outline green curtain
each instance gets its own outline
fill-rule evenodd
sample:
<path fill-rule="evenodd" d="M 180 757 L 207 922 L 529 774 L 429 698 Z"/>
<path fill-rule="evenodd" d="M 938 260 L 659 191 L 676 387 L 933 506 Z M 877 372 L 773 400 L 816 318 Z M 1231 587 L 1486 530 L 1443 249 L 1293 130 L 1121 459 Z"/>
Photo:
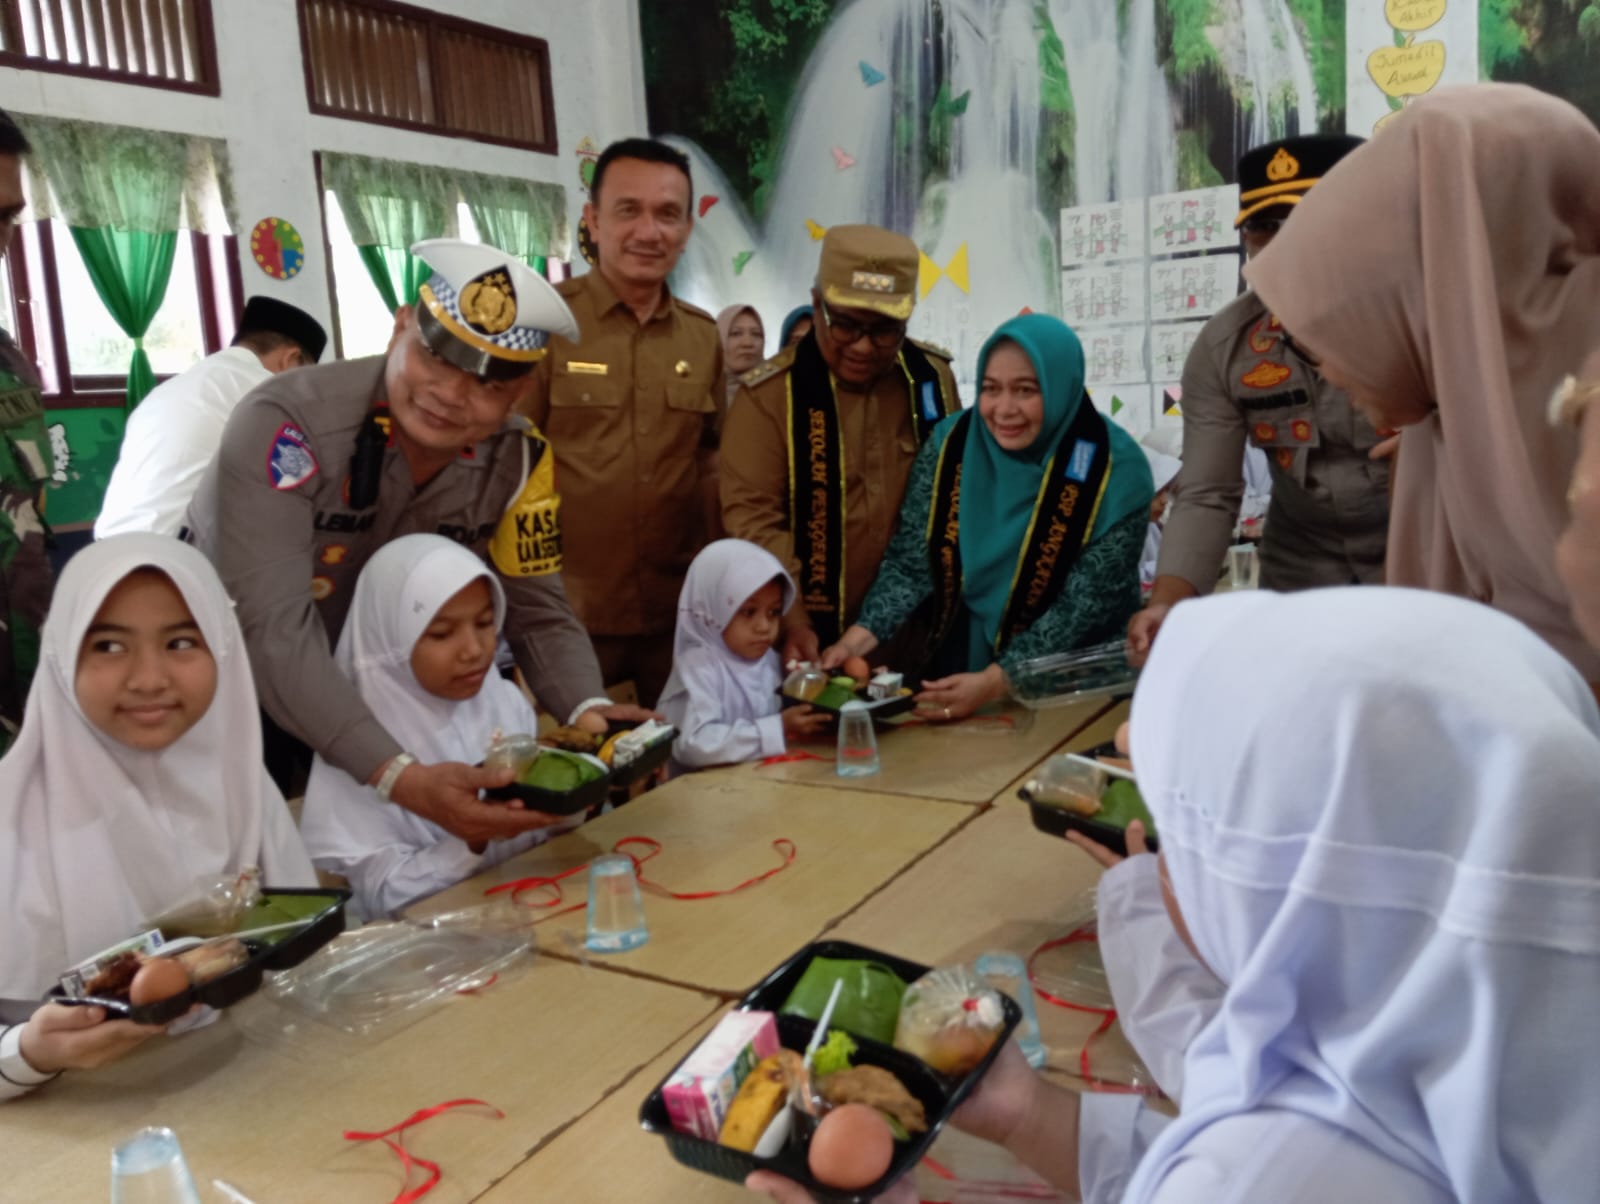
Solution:
<path fill-rule="evenodd" d="M 558 185 L 473 173 L 461 173 L 459 180 L 462 194 L 483 241 L 520 258 L 543 275 L 548 257 L 565 258 L 570 254 L 570 229 L 568 225 L 565 189 Z"/>
<path fill-rule="evenodd" d="M 69 227 L 94 286 L 116 323 L 135 343 L 128 374 L 127 405 L 131 410 L 156 384 L 142 341 L 163 301 L 171 273 L 179 229 L 226 233 L 233 225 L 225 144 L 213 140 L 133 127 L 27 116 L 22 123 L 37 152 L 28 158 L 36 216 L 63 220 Z"/>
<path fill-rule="evenodd" d="M 177 231 L 161 233 L 119 230 L 107 226 L 91 227 L 72 226 L 71 232 L 95 289 L 119 327 L 133 339 L 134 350 L 127 376 L 127 408 L 130 412 L 156 386 L 156 378 L 142 340 L 162 304 L 171 274 L 177 242 Z"/>
<path fill-rule="evenodd" d="M 455 173 L 433 166 L 328 153 L 321 154 L 324 186 L 333 193 L 373 284 L 391 313 L 401 304 L 414 304 L 421 284 L 427 279 L 428 269 L 408 253 L 411 245 L 419 240 L 455 236 L 458 187 Z"/>

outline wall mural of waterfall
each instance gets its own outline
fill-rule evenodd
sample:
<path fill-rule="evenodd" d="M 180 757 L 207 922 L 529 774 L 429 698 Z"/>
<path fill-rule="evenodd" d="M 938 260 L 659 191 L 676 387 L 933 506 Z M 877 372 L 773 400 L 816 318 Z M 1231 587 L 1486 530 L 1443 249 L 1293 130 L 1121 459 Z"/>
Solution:
<path fill-rule="evenodd" d="M 913 333 L 951 348 L 965 377 L 987 332 L 1022 308 L 1061 313 L 1060 210 L 1227 184 L 1242 150 L 1274 136 L 1346 128 L 1346 83 L 1361 73 L 1346 63 L 1346 0 L 696 0 L 640 0 L 652 131 L 675 142 L 692 159 L 703 211 L 674 283 L 683 296 L 713 311 L 737 300 L 759 308 L 773 344 L 782 314 L 807 300 L 821 231 L 834 223 L 869 221 L 909 233 L 940 272 L 913 319 Z M 1475 12 L 1483 74 L 1525 80 L 1569 97 L 1593 115 L 1600 111 L 1600 0 L 1421 0 L 1430 6 Z M 1348 0 L 1384 11 L 1384 0 Z"/>

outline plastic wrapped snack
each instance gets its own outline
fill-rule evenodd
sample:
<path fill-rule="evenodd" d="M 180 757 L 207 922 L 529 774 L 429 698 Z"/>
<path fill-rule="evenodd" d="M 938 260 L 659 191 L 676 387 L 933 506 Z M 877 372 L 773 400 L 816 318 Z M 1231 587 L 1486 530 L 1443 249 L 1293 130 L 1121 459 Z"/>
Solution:
<path fill-rule="evenodd" d="M 1005 1026 L 1005 1012 L 998 993 L 987 986 L 965 965 L 932 970 L 909 987 L 902 1001 L 894 1041 L 896 1047 L 921 1059 L 935 1070 L 954 1077 L 966 1074 L 981 1062 Z"/>
<path fill-rule="evenodd" d="M 504 734 L 496 731 L 486 752 L 483 764 L 486 769 L 493 770 L 509 768 L 517 778 L 530 767 L 541 751 L 540 744 L 535 736 L 520 733 Z"/>
<path fill-rule="evenodd" d="M 241 928 L 245 916 L 261 899 L 261 877 L 259 868 L 249 867 L 234 874 L 204 877 L 196 880 L 192 891 L 180 901 L 146 922 L 145 927 L 159 929 L 166 940 L 184 937 L 209 937 L 229 934 Z"/>

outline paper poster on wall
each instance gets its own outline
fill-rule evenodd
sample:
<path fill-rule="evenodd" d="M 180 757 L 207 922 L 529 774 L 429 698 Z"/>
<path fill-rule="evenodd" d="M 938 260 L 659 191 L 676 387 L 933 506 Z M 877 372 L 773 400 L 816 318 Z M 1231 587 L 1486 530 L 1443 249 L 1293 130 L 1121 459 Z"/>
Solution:
<path fill-rule="evenodd" d="M 1075 327 L 1126 322 L 1143 322 L 1145 315 L 1145 266 L 1142 262 L 1102 268 L 1070 269 L 1062 273 L 1062 316 L 1067 323 Z"/>
<path fill-rule="evenodd" d="M 1441 85 L 1476 82 L 1479 77 L 1478 30 L 1479 4 L 1473 0 L 1390 0 L 1348 5 L 1346 14 L 1347 132 L 1367 137 L 1377 132 L 1411 101 Z"/>
<path fill-rule="evenodd" d="M 1060 213 L 1061 257 L 1063 267 L 1087 265 L 1129 258 L 1141 258 L 1146 254 L 1145 203 L 1143 198 L 1106 204 L 1062 209 Z"/>
<path fill-rule="evenodd" d="M 1238 295 L 1239 254 L 1205 256 L 1152 262 L 1150 268 L 1151 320 L 1157 322 L 1207 317 Z"/>
<path fill-rule="evenodd" d="M 1215 249 L 1230 249 L 1238 247 L 1238 237 L 1232 223 L 1238 211 L 1238 185 L 1228 185 L 1150 197 L 1148 204 L 1148 227 L 1150 231 L 1150 254 L 1159 255 Z"/>
<path fill-rule="evenodd" d="M 1190 349 L 1204 326 L 1204 322 L 1185 322 L 1180 323 L 1153 325 L 1151 329 L 1151 372 L 1158 380 L 1171 380 L 1180 378 Z"/>
<path fill-rule="evenodd" d="M 1148 376 L 1143 355 L 1145 327 L 1140 325 L 1093 329 L 1083 332 L 1081 338 L 1086 358 L 1086 384 L 1092 385 L 1148 381 Z"/>
<path fill-rule="evenodd" d="M 1088 388 L 1088 392 L 1098 411 L 1120 425 L 1136 438 L 1146 433 L 1152 428 L 1154 420 L 1154 391 L 1148 383 L 1108 384 Z"/>

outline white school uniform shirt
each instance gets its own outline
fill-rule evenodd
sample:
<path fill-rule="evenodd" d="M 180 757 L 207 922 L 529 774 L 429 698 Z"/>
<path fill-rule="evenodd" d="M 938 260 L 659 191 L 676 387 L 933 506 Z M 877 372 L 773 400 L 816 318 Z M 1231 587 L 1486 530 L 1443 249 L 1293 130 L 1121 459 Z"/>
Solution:
<path fill-rule="evenodd" d="M 268 886 L 315 887 L 316 877 L 283 799 L 264 768 L 258 703 L 242 634 L 222 584 L 202 553 L 170 537 L 132 533 L 92 544 L 72 557 L 58 580 L 54 604 L 42 631 L 41 659 L 16 742 L 0 764 L 0 889 L 5 929 L 0 945 L 0 999 L 25 1005 L 4 1008 L 9 1016 L 27 1012 L 71 966 L 138 932 L 148 920 L 194 892 L 197 880 L 258 865 Z M 145 565 L 161 570 L 181 592 L 216 662 L 218 686 L 208 710 L 182 737 L 160 752 L 135 751 L 91 725 L 77 702 L 75 680 L 78 655 L 85 633 L 108 593 L 129 573 Z M 14 1031 L 0 1050 L 0 1088 L 21 1086 L 4 1058 L 14 1051 Z"/>
<path fill-rule="evenodd" d="M 182 527 L 185 511 L 220 443 L 229 415 L 253 388 L 273 376 L 252 350 L 236 345 L 207 356 L 188 370 L 158 385 L 135 409 L 128 419 L 119 454 L 94 529 L 96 539 L 136 530 L 176 536 Z"/>
<path fill-rule="evenodd" d="M 362 569 L 336 653 L 336 664 L 352 679 L 379 722 L 421 763 L 481 762 L 495 732 L 534 734 L 538 715 L 519 689 L 491 669 L 476 697 L 457 702 L 431 695 L 417 681 L 409 663 L 416 643 L 444 604 L 477 578 L 489 582 L 497 629 L 503 625 L 507 605 L 499 582 L 482 559 L 454 541 L 432 534 L 403 536 L 384 545 Z M 583 814 L 509 839 L 490 841 L 481 855 L 436 824 L 378 796 L 375 790 L 317 756 L 313 763 L 301 816 L 301 831 L 316 866 L 349 879 L 358 911 L 367 919 L 378 919 L 583 823 Z"/>
<path fill-rule="evenodd" d="M 1600 1047 L 1587 1039 L 1600 993 L 1600 709 L 1570 664 L 1514 619 L 1464 599 L 1410 590 L 1345 588 L 1281 595 L 1251 592 L 1182 603 L 1173 612 L 1135 694 L 1132 717 L 1133 760 L 1161 839 L 1163 862 L 1201 959 L 1227 987 L 1183 1054 L 1181 1115 L 1148 1141 L 1122 1196 L 1126 1204 L 1262 1201 L 1314 1204 L 1360 1199 L 1487 1204 L 1558 1204 L 1592 1197 L 1600 1175 Z"/>
<path fill-rule="evenodd" d="M 766 550 L 745 540 L 723 539 L 706 546 L 692 562 L 680 594 L 672 670 L 657 707 L 679 731 L 672 754 L 679 765 L 692 768 L 734 763 L 783 754 L 786 747 L 778 691 L 782 683 L 782 668 L 775 650 L 752 662 L 734 653 L 724 642 L 723 632 L 745 602 L 765 585 L 777 579 L 781 584 L 781 608 L 786 614 L 796 597 L 795 585 L 780 562 Z"/>

